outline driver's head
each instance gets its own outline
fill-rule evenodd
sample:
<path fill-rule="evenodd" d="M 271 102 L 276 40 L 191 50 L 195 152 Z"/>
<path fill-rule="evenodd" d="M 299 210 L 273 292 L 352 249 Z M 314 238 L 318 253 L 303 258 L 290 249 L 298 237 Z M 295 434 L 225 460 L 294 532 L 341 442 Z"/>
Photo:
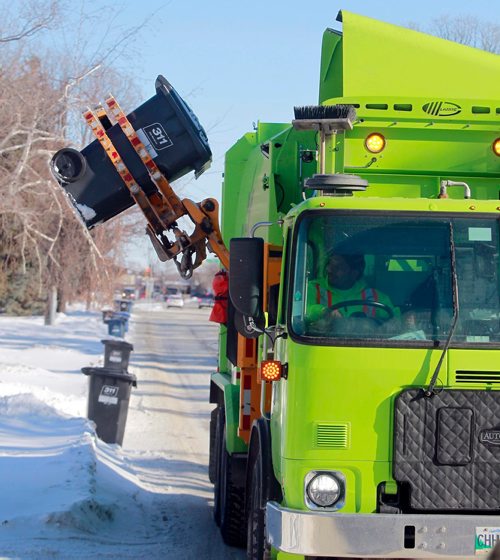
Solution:
<path fill-rule="evenodd" d="M 363 274 L 365 266 L 364 256 L 357 254 L 348 254 L 344 255 L 333 253 L 330 257 L 327 264 L 326 269 L 329 284 L 333 287 L 339 289 L 349 289 L 360 279 Z"/>

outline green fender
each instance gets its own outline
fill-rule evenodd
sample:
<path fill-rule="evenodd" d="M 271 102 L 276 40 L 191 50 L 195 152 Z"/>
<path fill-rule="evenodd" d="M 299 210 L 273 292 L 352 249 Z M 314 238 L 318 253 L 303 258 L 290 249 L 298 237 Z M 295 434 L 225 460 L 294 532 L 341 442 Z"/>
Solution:
<path fill-rule="evenodd" d="M 238 437 L 237 432 L 239 420 L 239 399 L 240 387 L 231 383 L 230 375 L 217 372 L 212 375 L 211 379 L 212 383 L 222 391 L 224 397 L 224 401 L 226 425 L 226 446 L 229 454 L 238 453 L 247 453 L 248 447 L 242 439 Z"/>

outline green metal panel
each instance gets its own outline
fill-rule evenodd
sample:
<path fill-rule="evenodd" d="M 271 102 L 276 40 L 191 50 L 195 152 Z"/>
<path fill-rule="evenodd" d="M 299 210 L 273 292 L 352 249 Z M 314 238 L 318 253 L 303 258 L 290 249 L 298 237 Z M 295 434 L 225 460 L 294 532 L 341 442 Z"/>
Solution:
<path fill-rule="evenodd" d="M 358 348 L 322 347 L 303 346 L 290 341 L 288 351 L 289 362 L 288 403 L 290 407 L 300 398 L 302 410 L 300 415 L 290 413 L 287 417 L 287 435 L 283 443 L 282 455 L 287 458 L 320 459 L 327 453 L 331 459 L 362 461 L 389 461 L 392 445 L 389 428 L 392 424 L 391 410 L 393 397 L 405 387 L 424 385 L 431 376 L 441 352 L 424 349 L 380 348 L 364 348 L 362 352 Z M 348 424 L 350 433 L 346 448 L 329 451 L 318 443 L 316 426 L 318 422 L 331 425 Z M 298 365 L 308 362 L 307 373 Z"/>
<path fill-rule="evenodd" d="M 404 117 L 395 114 L 394 108 L 395 98 L 386 98 L 388 110 L 357 109 L 361 119 L 350 132 L 335 141 L 345 144 L 342 164 L 345 172 L 359 174 L 370 182 L 370 196 L 408 196 L 437 197 L 440 179 L 466 181 L 471 187 L 476 198 L 498 198 L 498 179 L 500 175 L 500 159 L 493 151 L 492 146 L 499 133 L 500 117 L 496 114 L 495 101 L 482 101 L 481 106 L 490 108 L 490 114 L 476 114 L 472 112 L 475 105 L 469 101 L 460 101 L 461 113 L 452 117 L 443 118 L 437 122 L 422 110 L 425 99 L 407 100 L 411 111 L 407 111 Z M 386 140 L 386 148 L 379 154 L 370 153 L 365 146 L 366 137 L 373 132 L 382 133 Z M 400 186 L 408 186 L 408 190 L 391 192 L 390 188 L 393 184 Z M 458 192 L 456 196 L 461 197 L 462 193 Z M 379 185 L 384 190 L 378 191 Z M 450 191 L 450 196 L 456 195 Z"/>
<path fill-rule="evenodd" d="M 277 209 L 280 216 L 287 213 L 293 206 L 302 200 L 303 180 L 316 172 L 317 164 L 315 156 L 316 150 L 316 134 L 312 131 L 298 131 L 289 126 L 288 128 L 272 139 L 270 156 L 272 168 L 272 178 L 276 189 Z M 305 155 L 313 156 L 313 160 L 308 163 Z M 273 242 L 282 245 L 281 232 L 278 240 Z"/>
<path fill-rule="evenodd" d="M 222 232 L 225 243 L 229 246 L 229 240 L 234 237 L 248 236 L 252 227 L 256 221 L 268 221 L 272 218 L 276 219 L 276 208 L 275 195 L 270 191 L 269 178 L 271 171 L 270 159 L 263 155 L 260 146 L 268 141 L 275 135 L 290 126 L 285 124 L 269 124 L 259 123 L 256 131 L 245 135 L 226 153 L 223 193 L 222 214 Z"/>
<path fill-rule="evenodd" d="M 237 432 L 239 421 L 239 412 L 240 408 L 239 399 L 240 388 L 239 385 L 227 384 L 224 391 L 224 398 L 226 414 L 226 446 L 229 453 L 247 453 L 247 445 L 237 436 Z"/>
<path fill-rule="evenodd" d="M 324 33 L 322 42 L 319 99 L 320 103 L 329 98 L 343 96 L 343 62 L 342 35 L 338 32 L 328 28 Z"/>
<path fill-rule="evenodd" d="M 321 71 L 320 101 L 339 96 L 338 75 L 342 74 L 343 96 L 383 96 L 387 95 L 407 97 L 431 97 L 485 99 L 493 97 L 500 88 L 499 56 L 408 29 L 389 24 L 343 10 L 342 65 L 339 58 L 331 55 L 328 48 L 324 48 Z M 326 31 L 324 41 L 328 44 L 334 42 L 331 31 Z"/>
<path fill-rule="evenodd" d="M 226 445 L 229 453 L 245 453 L 247 450 L 247 445 L 237 435 L 237 431 L 239 420 L 239 385 L 235 385 L 231 384 L 231 378 L 228 374 L 214 373 L 211 377 L 212 381 L 224 392 L 224 401 L 226 424 Z"/>
<path fill-rule="evenodd" d="M 500 85 L 500 56 L 343 11 L 343 34 L 329 30 L 324 33 L 320 82 L 320 101 L 327 104 L 347 103 L 355 106 L 358 118 L 352 131 L 331 138 L 328 144 L 327 171 L 355 173 L 368 180 L 371 187 L 366 196 L 436 197 L 441 179 L 469 182 L 476 198 L 498 199 L 498 179 L 500 175 L 500 158 L 493 153 L 492 144 L 499 137 L 500 117 L 500 100 L 497 93 Z M 373 132 L 384 134 L 387 147 L 379 154 L 370 153 L 365 146 L 366 137 Z M 450 191 L 450 197 L 461 197 L 459 191 Z"/>
<path fill-rule="evenodd" d="M 222 232 L 226 245 L 232 237 L 248 236 L 253 225 L 261 221 L 275 222 L 301 200 L 302 183 L 304 178 L 314 173 L 316 168 L 316 162 L 302 164 L 299 157 L 301 150 L 316 150 L 315 135 L 311 132 L 300 132 L 293 130 L 290 124 L 277 124 L 259 123 L 255 132 L 247 134 L 236 143 L 226 154 L 223 194 L 222 215 Z M 281 245 L 281 229 L 277 226 L 260 230 L 259 234 L 268 242 Z"/>
<path fill-rule="evenodd" d="M 227 347 L 227 329 L 224 325 L 220 325 L 219 328 L 218 364 L 218 371 L 222 373 L 230 373 L 230 363 L 226 357 Z"/>

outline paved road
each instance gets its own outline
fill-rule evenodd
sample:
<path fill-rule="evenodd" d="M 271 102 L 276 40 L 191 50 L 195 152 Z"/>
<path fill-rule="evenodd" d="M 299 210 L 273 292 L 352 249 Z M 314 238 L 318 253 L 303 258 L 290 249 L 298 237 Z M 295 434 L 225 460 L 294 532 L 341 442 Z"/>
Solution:
<path fill-rule="evenodd" d="M 133 392 L 123 448 L 143 486 L 150 489 L 156 500 L 164 525 L 162 558 L 217 560 L 243 559 L 245 555 L 243 551 L 225 546 L 212 519 L 213 489 L 207 476 L 209 415 L 213 405 L 208 404 L 209 376 L 216 366 L 217 326 L 208 322 L 209 310 L 186 307 L 179 309 L 165 309 L 160 304 L 142 307 L 138 304 L 134 310 L 132 339 L 135 343 L 130 365 L 138 378 L 138 388 Z"/>

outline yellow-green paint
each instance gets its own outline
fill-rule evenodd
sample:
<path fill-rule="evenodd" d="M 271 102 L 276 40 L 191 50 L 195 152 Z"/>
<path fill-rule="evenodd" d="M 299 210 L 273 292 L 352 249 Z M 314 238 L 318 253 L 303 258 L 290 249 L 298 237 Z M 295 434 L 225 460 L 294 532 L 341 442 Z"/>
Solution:
<path fill-rule="evenodd" d="M 500 84 L 498 56 L 416 31 L 382 22 L 342 10 L 342 36 L 330 30 L 325 31 L 321 69 L 320 102 L 335 97 L 357 96 L 361 98 L 391 95 L 405 97 L 460 97 L 466 99 L 486 99 L 494 97 Z"/>
<path fill-rule="evenodd" d="M 318 171 L 317 159 L 301 164 L 300 149 L 316 153 L 318 140 L 314 132 L 295 131 L 290 123 L 259 123 L 256 130 L 244 136 L 227 152 L 223 193 L 222 226 L 226 244 L 233 237 L 247 236 L 255 222 L 284 220 L 284 225 L 258 231 L 266 240 L 283 246 L 285 233 L 293 233 L 296 222 L 305 211 L 352 210 L 384 214 L 391 212 L 419 212 L 424 217 L 443 213 L 475 216 L 481 212 L 500 219 L 500 158 L 493 153 L 492 144 L 500 135 L 500 60 L 498 56 L 343 11 L 343 33 L 327 30 L 323 37 L 319 98 L 324 104 L 354 103 L 358 117 L 352 130 L 328 139 L 326 157 L 327 173 L 347 172 L 368 179 L 368 189 L 351 197 L 315 197 L 303 200 L 302 183 Z M 397 487 L 392 477 L 392 431 L 394 398 L 405 388 L 425 386 L 430 381 L 442 349 L 423 348 L 349 347 L 306 344 L 290 337 L 277 340 L 275 357 L 288 365 L 288 378 L 273 385 L 272 431 L 274 472 L 282 486 L 285 506 L 304 510 L 304 477 L 309 470 L 340 470 L 346 475 L 347 497 L 342 513 L 372 513 L 377 509 L 377 486 L 385 481 L 387 493 L 395 493 Z M 444 386 L 474 389 L 496 389 L 485 382 L 457 382 L 457 371 L 471 369 L 498 370 L 500 349 L 477 348 L 451 348 L 445 357 L 439 379 Z M 442 179 L 468 182 L 473 198 L 464 201 L 462 188 L 450 187 L 448 199 L 437 199 Z M 377 156 L 367 151 L 364 140 L 373 131 L 386 137 L 386 149 Z M 287 276 L 283 264 L 279 311 L 286 309 Z M 299 557 L 279 552 L 277 559 L 286 560 Z M 448 109 L 454 105 L 460 109 L 454 114 Z M 286 329 L 286 317 L 281 316 L 280 323 Z"/>

